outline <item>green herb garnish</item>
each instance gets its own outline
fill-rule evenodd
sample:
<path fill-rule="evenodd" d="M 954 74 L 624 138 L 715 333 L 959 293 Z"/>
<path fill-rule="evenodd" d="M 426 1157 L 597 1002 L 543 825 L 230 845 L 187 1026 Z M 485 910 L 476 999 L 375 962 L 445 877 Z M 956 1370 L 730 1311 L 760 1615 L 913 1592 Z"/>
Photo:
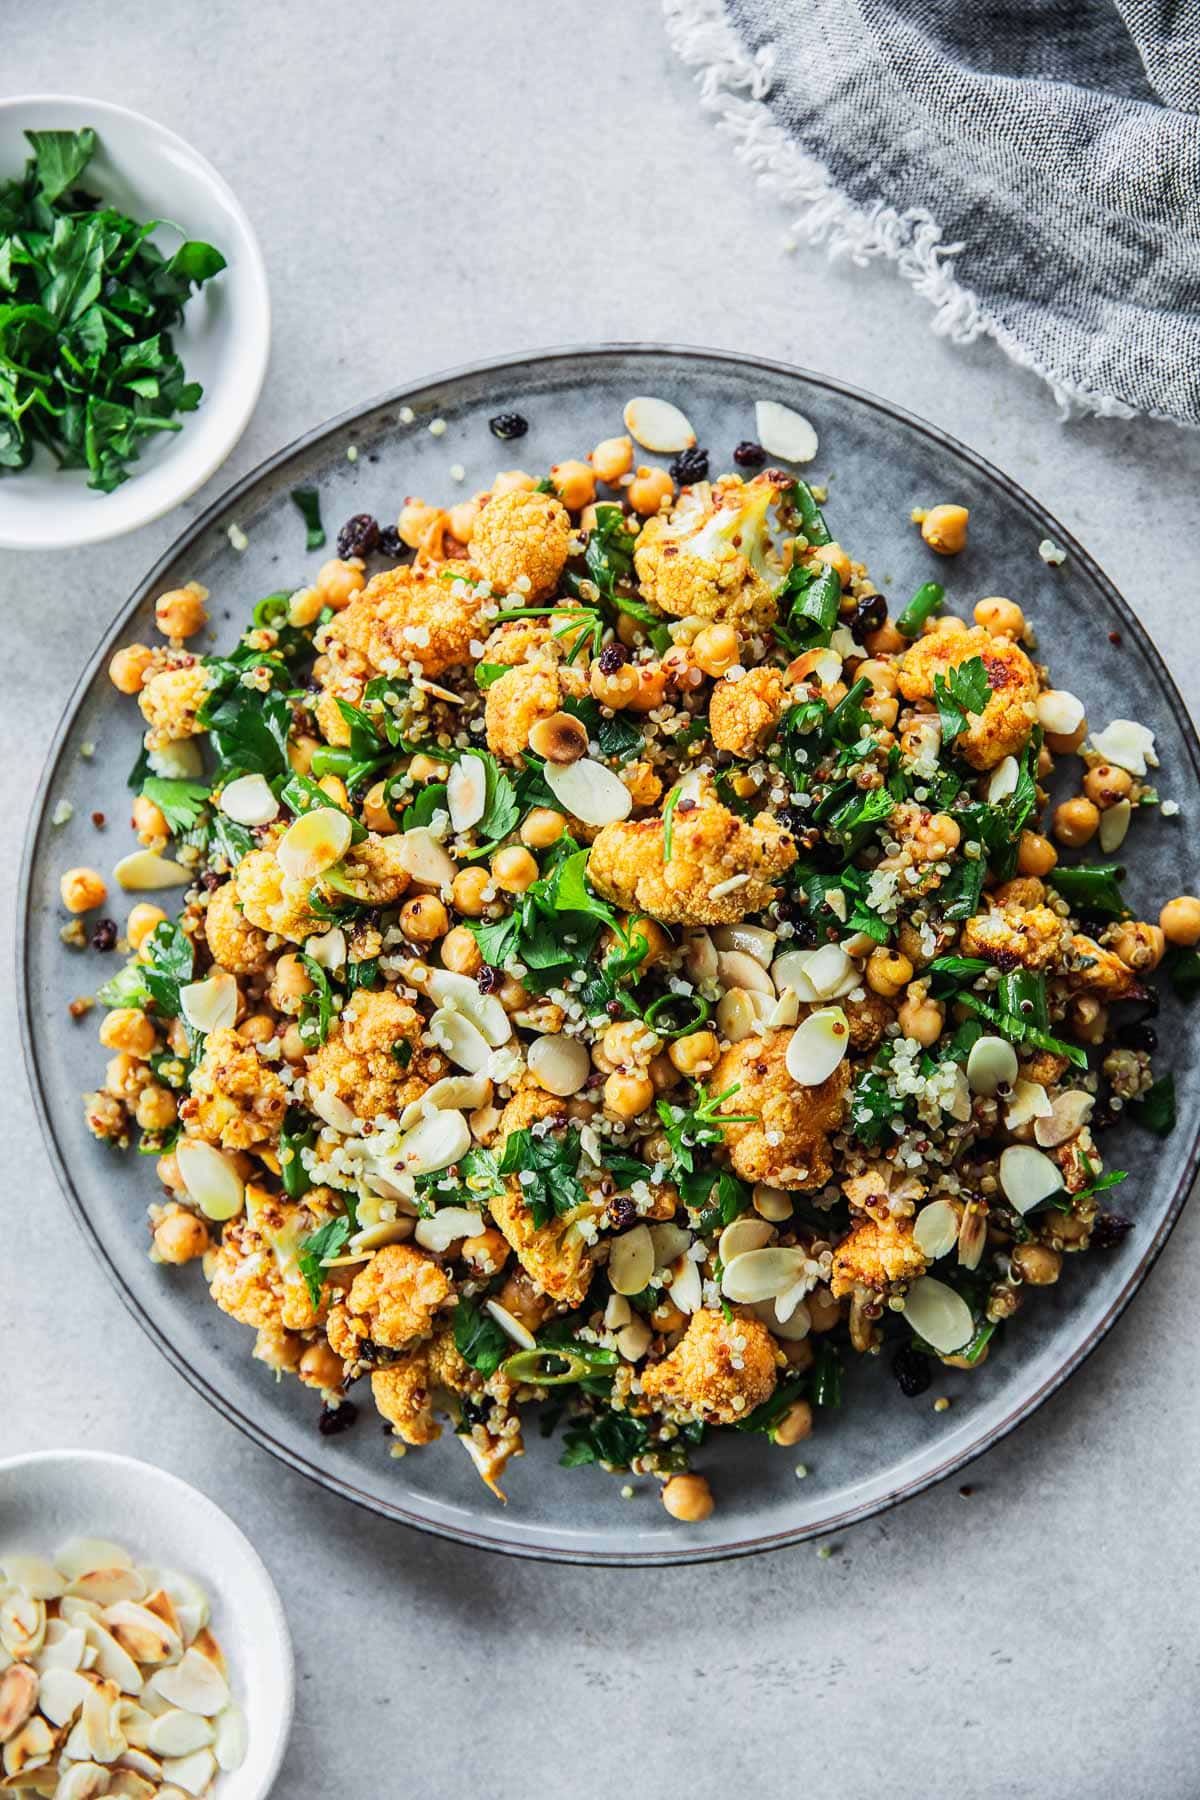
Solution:
<path fill-rule="evenodd" d="M 323 547 L 327 540 L 321 517 L 319 491 L 312 487 L 299 487 L 291 491 L 291 498 L 304 521 L 306 528 L 306 550 L 313 551 Z"/>

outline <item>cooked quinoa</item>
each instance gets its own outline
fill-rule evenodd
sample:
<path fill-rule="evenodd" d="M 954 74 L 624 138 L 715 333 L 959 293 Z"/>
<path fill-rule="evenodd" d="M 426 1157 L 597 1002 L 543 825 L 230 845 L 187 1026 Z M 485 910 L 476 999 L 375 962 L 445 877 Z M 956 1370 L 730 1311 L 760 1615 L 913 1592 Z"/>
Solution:
<path fill-rule="evenodd" d="M 692 1465 L 716 1430 L 758 1431 L 793 1446 L 838 1399 L 843 1358 L 886 1351 L 906 1395 L 928 1390 L 939 1361 L 967 1371 L 995 1352 L 1029 1289 L 1057 1281 L 1064 1257 L 1123 1237 L 1095 1134 L 1129 1106 L 1153 1129 L 1169 1122 L 1169 1077 L 1156 1082 L 1136 1008 L 1164 951 L 1194 957 L 1200 902 L 1180 895 L 1153 926 L 1130 918 L 1107 856 L 1067 868 L 1054 845 L 1116 847 L 1152 790 L 1153 737 L 1131 721 L 1113 721 L 1093 746 L 1080 701 L 1050 684 L 1019 605 L 991 596 L 956 618 L 932 581 L 894 618 L 855 552 L 832 540 L 815 491 L 781 470 L 676 485 L 615 437 L 541 481 L 515 470 L 446 509 L 409 500 L 396 527 L 368 534 L 401 555 L 331 560 L 313 585 L 266 598 L 229 656 L 193 654 L 204 589 L 181 590 L 167 647 L 122 649 L 111 672 L 147 723 L 134 820 L 145 853 L 180 860 L 190 881 L 177 919 L 141 901 L 126 924 L 130 961 L 101 991 L 107 1078 L 85 1103 L 96 1136 L 157 1154 L 150 1255 L 166 1265 L 199 1261 L 216 1305 L 255 1332 L 253 1355 L 316 1390 L 325 1432 L 349 1425 L 367 1389 L 402 1452 L 453 1428 L 494 1493 L 534 1409 L 563 1432 L 563 1461 L 659 1476 L 674 1517 L 704 1518 L 713 1498 Z M 1081 757 L 1083 790 L 1041 828 L 1055 758 Z M 76 912 L 104 901 L 104 883 L 75 869 L 62 890 Z"/>

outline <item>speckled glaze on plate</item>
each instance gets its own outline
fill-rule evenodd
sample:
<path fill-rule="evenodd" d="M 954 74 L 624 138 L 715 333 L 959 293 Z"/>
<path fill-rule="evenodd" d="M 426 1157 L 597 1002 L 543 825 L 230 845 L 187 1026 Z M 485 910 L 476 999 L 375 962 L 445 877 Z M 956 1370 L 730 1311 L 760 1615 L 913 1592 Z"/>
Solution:
<path fill-rule="evenodd" d="M 1069 1259 L 1060 1285 L 1034 1294 L 1005 1342 L 981 1370 L 939 1375 L 950 1411 L 901 1397 L 884 1359 L 849 1359 L 843 1408 L 822 1414 L 804 1456 L 812 1474 L 797 1482 L 796 1454 L 750 1436 L 710 1443 L 698 1455 L 718 1502 L 710 1520 L 688 1527 L 668 1520 L 651 1479 L 636 1480 L 631 1502 L 600 1469 L 562 1470 L 531 1415 L 526 1456 L 509 1466 L 506 1508 L 490 1497 L 454 1438 L 394 1461 L 367 1399 L 354 1430 L 322 1440 L 315 1396 L 251 1359 L 252 1333 L 215 1309 L 196 1269 L 160 1270 L 146 1260 L 145 1206 L 157 1191 L 151 1170 L 135 1155 L 119 1158 L 87 1134 L 79 1094 L 96 1084 L 101 1058 L 92 1021 L 73 1026 L 66 1005 L 108 975 L 109 962 L 63 951 L 57 885 L 62 868 L 128 848 L 124 833 L 98 840 L 88 818 L 94 807 L 122 819 L 138 741 L 136 709 L 116 697 L 104 673 L 113 647 L 151 634 L 154 596 L 193 577 L 208 586 L 219 645 L 232 643 L 258 597 L 313 574 L 290 488 L 317 483 L 330 533 L 357 511 L 393 518 L 405 494 L 443 502 L 486 485 L 498 466 L 540 471 L 620 430 L 624 401 L 641 392 L 681 404 L 718 470 L 730 466 L 733 446 L 754 434 L 754 401 L 772 398 L 799 408 L 818 428 L 821 453 L 805 474 L 828 483 L 831 527 L 868 564 L 879 588 L 902 603 L 925 578 L 944 581 L 951 610 L 964 611 L 984 594 L 1010 594 L 1027 609 L 1057 679 L 1080 694 L 1094 723 L 1131 715 L 1157 732 L 1163 797 L 1195 794 L 1200 762 L 1183 703 L 1140 624 L 1080 546 L 1009 478 L 931 426 L 829 378 L 729 354 L 651 346 L 613 346 L 542 353 L 455 371 L 342 416 L 268 461 L 192 525 L 139 587 L 85 671 L 53 746 L 27 842 L 21 890 L 20 1007 L 32 1084 L 50 1152 L 81 1228 L 146 1332 L 205 1398 L 266 1449 L 328 1488 L 391 1518 L 484 1548 L 549 1559 L 633 1565 L 742 1555 L 825 1533 L 887 1507 L 953 1472 L 1010 1430 L 1065 1380 L 1117 1319 L 1163 1247 L 1196 1173 L 1200 1132 L 1200 1066 L 1178 1057 L 1179 1125 L 1165 1145 L 1132 1128 L 1107 1136 L 1105 1158 L 1132 1171 L 1119 1199 L 1137 1226 L 1118 1250 Z M 1129 897 L 1156 912 L 1162 898 L 1197 889 L 1196 862 L 1180 823 L 1154 816 L 1132 833 Z M 931 556 L 908 519 L 912 506 L 949 498 L 971 507 L 971 545 L 952 562 Z M 490 415 L 515 408 L 531 421 L 528 437 L 501 445 L 486 428 Z M 1162 1044 L 1184 1044 L 1184 1020 L 1171 997 L 1164 998 Z M 1046 536 L 1069 551 L 1056 569 L 1037 556 Z M 65 828 L 49 824 L 54 805 L 65 797 L 76 809 Z M 242 554 L 229 545 L 231 523 L 249 537 Z M 435 417 L 447 421 L 444 436 L 425 429 Z"/>

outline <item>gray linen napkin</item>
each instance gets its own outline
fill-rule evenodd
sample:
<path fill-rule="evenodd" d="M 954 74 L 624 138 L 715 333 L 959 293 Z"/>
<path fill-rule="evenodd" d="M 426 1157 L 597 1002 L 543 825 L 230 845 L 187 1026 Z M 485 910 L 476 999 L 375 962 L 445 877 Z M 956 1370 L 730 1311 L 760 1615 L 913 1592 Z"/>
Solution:
<path fill-rule="evenodd" d="M 791 209 L 796 235 L 858 262 L 885 256 L 935 306 L 934 330 L 960 343 L 990 335 L 1012 359 L 1048 381 L 1062 409 L 1128 417 L 1140 413 L 1200 424 L 1200 0 L 775 0 L 663 0 L 670 40 L 685 62 L 700 70 L 701 96 L 752 171 Z"/>

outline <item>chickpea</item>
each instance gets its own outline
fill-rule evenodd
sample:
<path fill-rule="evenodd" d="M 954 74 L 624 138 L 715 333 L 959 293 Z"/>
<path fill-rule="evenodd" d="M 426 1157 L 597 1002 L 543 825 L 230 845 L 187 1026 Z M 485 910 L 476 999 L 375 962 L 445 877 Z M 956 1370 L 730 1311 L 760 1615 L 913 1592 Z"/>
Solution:
<path fill-rule="evenodd" d="M 1122 923 L 1110 941 L 1113 951 L 1127 967 L 1136 972 L 1147 972 L 1158 966 L 1165 952 L 1165 936 L 1159 926 L 1137 921 L 1128 921 Z"/>
<path fill-rule="evenodd" d="M 662 1489 L 662 1502 L 669 1514 L 677 1520 L 688 1523 L 701 1522 L 713 1513 L 714 1503 L 709 1483 L 701 1476 L 689 1473 L 673 1476 Z"/>
<path fill-rule="evenodd" d="M 190 1047 L 187 1031 L 183 1020 L 177 1016 L 169 1022 L 166 1029 L 168 1047 L 175 1056 L 186 1060 Z M 237 1005 L 241 1006 L 241 997 L 239 993 Z"/>
<path fill-rule="evenodd" d="M 167 915 L 163 910 L 149 903 L 136 903 L 130 912 L 127 920 L 126 935 L 133 950 L 140 949 L 146 940 L 159 924 L 165 922 Z"/>
<path fill-rule="evenodd" d="M 812 1333 L 820 1334 L 833 1328 L 841 1319 L 843 1312 L 842 1302 L 834 1298 L 829 1288 L 819 1286 L 807 1295 L 805 1302 L 810 1315 Z"/>
<path fill-rule="evenodd" d="M 345 784 L 339 776 L 329 774 L 320 778 L 318 785 L 323 793 L 338 807 L 343 810 L 349 810 L 350 802 Z"/>
<path fill-rule="evenodd" d="M 494 991 L 505 1011 L 509 1013 L 519 1011 L 529 1004 L 530 996 L 529 990 L 513 975 L 504 975 L 499 985 Z"/>
<path fill-rule="evenodd" d="M 788 1368 L 796 1373 L 804 1373 L 812 1366 L 815 1359 L 813 1346 L 810 1337 L 798 1340 L 788 1340 L 780 1343 L 778 1347 L 783 1351 Z"/>
<path fill-rule="evenodd" d="M 175 1193 L 184 1193 L 185 1187 L 175 1152 L 168 1152 L 156 1160 L 155 1169 L 157 1178 L 164 1187 Z"/>
<path fill-rule="evenodd" d="M 1092 801 L 1081 795 L 1062 802 L 1054 811 L 1053 830 L 1058 841 L 1071 848 L 1078 848 L 1088 843 L 1095 834 L 1100 822 L 1099 810 Z"/>
<path fill-rule="evenodd" d="M 705 674 L 719 679 L 738 663 L 740 655 L 740 646 L 737 631 L 728 623 L 718 623 L 704 628 L 696 637 L 691 647 L 695 662 Z"/>
<path fill-rule="evenodd" d="M 245 1042 L 257 1044 L 270 1042 L 277 1034 L 278 1026 L 274 1018 L 269 1013 L 256 1013 L 247 1017 L 238 1028 L 238 1034 Z"/>
<path fill-rule="evenodd" d="M 449 915 L 445 906 L 439 898 L 430 894 L 419 894 L 406 901 L 400 910 L 399 921 L 402 931 L 412 942 L 424 945 L 430 944 L 445 936 L 449 929 Z"/>
<path fill-rule="evenodd" d="M 140 795 L 133 801 L 131 822 L 136 832 L 139 842 L 150 848 L 159 848 L 166 843 L 169 834 L 166 817 L 158 806 L 146 797 Z"/>
<path fill-rule="evenodd" d="M 961 552 L 967 542 L 969 513 L 967 508 L 956 504 L 939 504 L 928 510 L 921 522 L 921 535 L 926 544 L 939 555 L 952 555 Z"/>
<path fill-rule="evenodd" d="M 888 663 L 874 658 L 868 658 L 861 662 L 854 671 L 855 679 L 864 678 L 868 680 L 875 693 L 894 696 L 898 691 L 898 680 L 894 667 Z"/>
<path fill-rule="evenodd" d="M 945 635 L 958 635 L 966 632 L 967 628 L 965 621 L 952 614 L 940 614 L 926 620 L 922 627 L 922 636 Z"/>
<path fill-rule="evenodd" d="M 872 719 L 886 730 L 891 731 L 896 723 L 899 711 L 899 702 L 895 697 L 874 691 L 863 703 L 864 710 Z"/>
<path fill-rule="evenodd" d="M 204 1222 L 194 1214 L 183 1210 L 167 1214 L 157 1225 L 153 1235 L 154 1247 L 162 1261 L 174 1265 L 182 1265 L 205 1254 L 210 1242 L 208 1230 Z"/>
<path fill-rule="evenodd" d="M 604 1100 L 606 1109 L 621 1119 L 630 1119 L 637 1117 L 651 1105 L 655 1097 L 654 1086 L 648 1075 L 639 1075 L 615 1072 L 607 1077 L 604 1089 Z"/>
<path fill-rule="evenodd" d="M 205 602 L 209 592 L 195 581 L 163 594 L 155 602 L 156 627 L 162 635 L 172 640 L 184 640 L 202 630 L 208 619 Z"/>
<path fill-rule="evenodd" d="M 582 461 L 571 459 L 551 467 L 550 478 L 559 499 L 571 511 L 578 511 L 595 500 L 596 478 L 593 469 Z"/>
<path fill-rule="evenodd" d="M 310 586 L 299 589 L 290 597 L 288 608 L 288 623 L 295 628 L 304 629 L 316 623 L 326 603 L 319 589 Z"/>
<path fill-rule="evenodd" d="M 1200 898 L 1185 895 L 1173 899 L 1165 904 L 1160 913 L 1160 927 L 1167 941 L 1173 944 L 1191 947 L 1200 941 Z"/>
<path fill-rule="evenodd" d="M 318 573 L 316 586 L 325 604 L 338 611 L 343 610 L 365 585 L 366 576 L 360 559 L 343 560 L 335 557 L 325 561 Z"/>
<path fill-rule="evenodd" d="M 1022 609 L 1009 599 L 1001 597 L 989 597 L 978 602 L 973 611 L 974 622 L 994 636 L 1017 640 L 1023 635 L 1026 623 Z"/>
<path fill-rule="evenodd" d="M 636 671 L 638 687 L 628 704 L 631 711 L 647 714 L 662 705 L 670 679 L 670 671 L 661 664 L 637 664 Z"/>
<path fill-rule="evenodd" d="M 629 435 L 604 440 L 596 446 L 591 455 L 592 466 L 598 479 L 610 485 L 615 485 L 621 477 L 631 471 L 633 464 L 633 446 Z"/>
<path fill-rule="evenodd" d="M 629 503 L 638 514 L 645 516 L 657 513 L 674 498 L 674 481 L 666 470 L 641 465 L 627 490 Z"/>
<path fill-rule="evenodd" d="M 418 753 L 410 760 L 407 772 L 414 783 L 422 783 L 446 781 L 448 774 L 448 765 L 423 753 Z"/>
<path fill-rule="evenodd" d="M 175 1121 L 177 1114 L 177 1104 L 174 1096 L 168 1088 L 154 1081 L 149 1081 L 142 1088 L 135 1103 L 135 1117 L 138 1125 L 143 1131 L 158 1132 L 168 1129 Z"/>
<path fill-rule="evenodd" d="M 908 998 L 899 1008 L 897 1017 L 902 1031 L 906 1037 L 914 1039 L 923 1047 L 928 1048 L 937 1041 L 944 1027 L 945 1015 L 944 1007 L 938 1002 L 926 997 L 919 1000 Z"/>
<path fill-rule="evenodd" d="M 72 913 L 81 914 L 102 905 L 107 897 L 107 888 L 103 879 L 96 871 L 86 867 L 79 867 L 65 871 L 60 881 L 60 893 L 63 905 Z"/>
<path fill-rule="evenodd" d="M 550 1303 L 547 1297 L 534 1287 L 532 1280 L 521 1268 L 509 1274 L 495 1297 L 501 1305 L 531 1331 L 536 1331 L 542 1322 Z"/>
<path fill-rule="evenodd" d="M 832 568 L 837 573 L 843 591 L 850 586 L 853 571 L 849 555 L 837 541 L 815 548 L 811 553 L 812 557 L 819 562 Z"/>
<path fill-rule="evenodd" d="M 482 504 L 478 498 L 455 503 L 448 511 L 449 532 L 459 543 L 468 544 L 482 511 Z"/>
<path fill-rule="evenodd" d="M 772 1442 L 784 1447 L 789 1447 L 809 1437 L 813 1428 L 813 1415 L 811 1406 L 808 1401 L 800 1400 L 790 1405 L 771 1432 Z"/>
<path fill-rule="evenodd" d="M 527 849 L 516 845 L 498 851 L 491 860 L 491 870 L 496 884 L 507 892 L 519 894 L 524 892 L 538 879 L 539 871 L 538 863 Z"/>
<path fill-rule="evenodd" d="M 298 953 L 286 953 L 278 957 L 270 987 L 270 997 L 277 1009 L 290 1014 L 296 1011 L 302 998 L 312 991 L 312 982 Z"/>
<path fill-rule="evenodd" d="M 443 966 L 451 971 L 471 976 L 475 975 L 482 966 L 483 959 L 474 935 L 466 927 L 456 926 L 444 935 L 441 946 L 441 955 Z"/>
<path fill-rule="evenodd" d="M 714 1067 L 720 1053 L 720 1044 L 717 1035 L 712 1030 L 700 1029 L 671 1042 L 667 1054 L 672 1064 L 682 1075 L 693 1075 L 705 1073 Z"/>
<path fill-rule="evenodd" d="M 626 939 L 640 935 L 646 942 L 647 949 L 639 968 L 646 970 L 670 954 L 674 947 L 671 939 L 665 928 L 653 920 L 643 917 L 634 919 L 627 915 L 621 915 L 619 921 L 621 930 Z M 612 948 L 619 940 L 611 934 L 606 934 L 605 941 L 606 950 Z"/>
<path fill-rule="evenodd" d="M 914 837 L 913 849 L 919 858 L 926 861 L 940 861 L 958 847 L 961 840 L 961 828 L 951 815 L 944 813 L 935 813 L 921 823 Z"/>
<path fill-rule="evenodd" d="M 1085 715 L 1073 732 L 1066 734 L 1045 731 L 1045 747 L 1056 755 L 1070 754 L 1079 749 L 1088 733 L 1088 722 Z"/>
<path fill-rule="evenodd" d="M 1044 877 L 1057 865 L 1058 855 L 1052 843 L 1045 837 L 1027 830 L 1022 830 L 1018 843 L 1017 868 L 1019 873 L 1027 876 Z"/>
<path fill-rule="evenodd" d="M 878 658 L 903 652 L 908 648 L 909 640 L 898 630 L 893 621 L 889 619 L 878 629 L 865 635 L 862 641 L 872 658 Z"/>
<path fill-rule="evenodd" d="M 1062 1257 L 1057 1251 L 1038 1244 L 1019 1244 L 1012 1250 L 1012 1265 L 1028 1285 L 1050 1285 L 1057 1282 L 1061 1271 Z"/>
<path fill-rule="evenodd" d="M 299 1378 L 305 1385 L 324 1391 L 339 1390 L 345 1380 L 345 1370 L 342 1360 L 327 1342 L 320 1342 L 307 1347 L 300 1359 L 297 1371 Z"/>
<path fill-rule="evenodd" d="M 565 830 L 567 821 L 562 813 L 550 808 L 540 807 L 531 810 L 520 828 L 521 841 L 532 849 L 545 849 L 558 842 Z"/>
<path fill-rule="evenodd" d="M 322 747 L 319 740 L 310 734 L 300 733 L 291 738 L 288 745 L 288 763 L 293 772 L 302 775 L 310 774 L 313 757 L 318 749 Z"/>
<path fill-rule="evenodd" d="M 880 946 L 871 953 L 866 967 L 866 984 L 874 992 L 885 998 L 893 998 L 913 980 L 914 968 L 908 957 L 897 951 Z"/>
<path fill-rule="evenodd" d="M 388 807 L 386 799 L 387 781 L 379 780 L 367 791 L 362 804 L 362 819 L 368 830 L 376 835 L 385 836 L 395 834 L 398 830 L 397 823 Z"/>
<path fill-rule="evenodd" d="M 477 1273 L 490 1277 L 500 1272 L 507 1262 L 510 1252 L 510 1247 L 499 1229 L 489 1228 L 481 1233 L 463 1240 L 460 1247 L 460 1255 Z"/>
<path fill-rule="evenodd" d="M 640 1020 L 615 1021 L 605 1029 L 601 1039 L 602 1048 L 612 1068 L 636 1069 L 645 1067 L 661 1048 L 661 1039 Z"/>
<path fill-rule="evenodd" d="M 1036 775 L 1039 782 L 1045 783 L 1053 773 L 1055 766 L 1053 757 L 1044 742 L 1038 753 Z"/>
<path fill-rule="evenodd" d="M 652 1058 L 647 1068 L 647 1072 L 654 1087 L 656 1095 L 665 1094 L 678 1084 L 681 1077 L 665 1051 Z M 668 1143 L 667 1149 L 668 1153 L 664 1160 L 671 1161 L 670 1147 Z"/>
<path fill-rule="evenodd" d="M 1106 810 L 1129 796 L 1132 790 L 1132 778 L 1128 772 L 1115 766 L 1102 763 L 1089 768 L 1083 780 L 1084 793 L 1101 811 Z"/>
<path fill-rule="evenodd" d="M 290 1064 L 297 1064 L 304 1061 L 308 1051 L 297 1024 L 293 1023 L 287 1026 L 281 1038 L 281 1047 L 284 1058 Z"/>
<path fill-rule="evenodd" d="M 524 471 L 516 469 L 496 473 L 489 493 L 493 497 L 516 491 L 533 491 L 537 485 L 536 479 Z"/>
<path fill-rule="evenodd" d="M 591 665 L 589 673 L 589 687 L 593 698 L 615 711 L 628 707 L 639 691 L 640 683 L 636 669 L 627 662 L 610 673 L 603 672 L 599 659 Z"/>
<path fill-rule="evenodd" d="M 150 647 L 138 643 L 118 650 L 110 660 L 108 671 L 110 681 L 122 694 L 131 695 L 138 693 L 144 685 L 153 668 L 156 654 Z"/>
<path fill-rule="evenodd" d="M 108 1013 L 99 1029 L 99 1041 L 103 1047 L 114 1050 L 127 1051 L 136 1056 L 147 1057 L 156 1047 L 158 1040 L 154 1025 L 145 1012 L 135 1008 L 120 1008 Z"/>
<path fill-rule="evenodd" d="M 484 897 L 493 895 L 492 873 L 478 865 L 472 865 L 457 872 L 452 883 L 452 898 L 455 909 L 465 917 L 482 918 L 490 901 Z"/>

